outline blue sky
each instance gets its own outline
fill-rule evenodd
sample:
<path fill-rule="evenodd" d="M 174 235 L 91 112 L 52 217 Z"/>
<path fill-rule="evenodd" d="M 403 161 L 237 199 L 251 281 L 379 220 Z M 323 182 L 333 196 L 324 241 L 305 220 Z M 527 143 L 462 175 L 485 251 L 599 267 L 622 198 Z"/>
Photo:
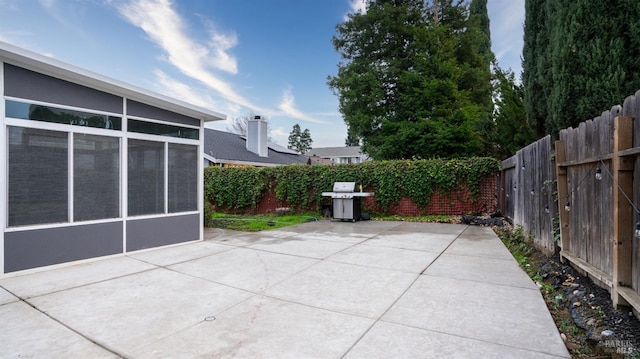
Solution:
<path fill-rule="evenodd" d="M 335 75 L 340 59 L 330 43 L 336 27 L 349 12 L 360 11 L 362 0 L 0 0 L 0 40 L 71 64 L 98 73 L 225 114 L 229 119 L 244 116 L 251 112 L 269 117 L 272 139 L 286 147 L 288 134 L 296 123 L 310 131 L 314 147 L 343 146 L 346 136 L 346 127 L 338 110 L 338 100 L 326 84 L 328 75 Z M 524 0 L 488 0 L 493 49 L 502 68 L 512 68 L 518 75 L 521 71 L 522 29 L 524 18 Z M 206 126 L 226 131 L 230 124 L 219 121 Z"/>

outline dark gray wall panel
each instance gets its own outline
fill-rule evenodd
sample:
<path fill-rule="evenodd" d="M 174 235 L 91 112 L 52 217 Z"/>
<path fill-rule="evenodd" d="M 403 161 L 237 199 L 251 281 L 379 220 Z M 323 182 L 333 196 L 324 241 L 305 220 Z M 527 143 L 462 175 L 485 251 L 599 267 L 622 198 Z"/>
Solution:
<path fill-rule="evenodd" d="M 132 220 L 127 221 L 127 251 L 131 251 L 148 248 L 196 240 L 200 239 L 200 214 L 193 214 L 182 216 L 174 216 L 159 218 Z"/>
<path fill-rule="evenodd" d="M 122 114 L 123 106 L 123 102 L 122 97 L 117 96 L 39 73 L 5 63 L 4 65 L 5 85 L 5 95 L 15 97 L 52 103 L 97 110 Z"/>
<path fill-rule="evenodd" d="M 114 254 L 123 252 L 122 240 L 122 221 L 113 223 L 105 223 L 67 227 L 14 232 L 5 232 L 5 265 L 5 272 L 10 272 L 90 258 Z"/>
<path fill-rule="evenodd" d="M 131 100 L 127 100 L 127 114 L 133 116 L 137 116 L 146 118 L 160 120 L 180 124 L 195 126 L 200 126 L 200 120 L 198 119 L 187 116 L 152 106 Z"/>

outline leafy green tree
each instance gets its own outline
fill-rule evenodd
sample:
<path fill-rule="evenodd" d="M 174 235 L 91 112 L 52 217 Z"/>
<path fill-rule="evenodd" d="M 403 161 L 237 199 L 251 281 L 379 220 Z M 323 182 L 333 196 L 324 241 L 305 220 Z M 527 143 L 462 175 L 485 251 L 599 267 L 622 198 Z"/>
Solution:
<path fill-rule="evenodd" d="M 468 30 L 468 9 L 462 4 L 454 5 L 452 0 L 435 1 L 428 7 L 423 0 L 370 0 L 365 13 L 350 14 L 347 20 L 337 26 L 337 35 L 332 39 L 334 47 L 341 57 L 337 75 L 328 77 L 328 84 L 339 98 L 340 110 L 350 132 L 362 140 L 363 151 L 375 159 L 427 158 L 432 157 L 462 157 L 481 153 L 482 143 L 476 127 L 485 107 L 474 100 L 473 90 L 478 86 L 478 75 L 475 64 L 486 62 L 471 46 L 481 30 Z"/>
<path fill-rule="evenodd" d="M 303 154 L 307 152 L 311 149 L 311 145 L 313 141 L 310 134 L 310 130 L 306 129 L 302 132 L 299 125 L 295 124 L 288 138 L 288 144 L 287 148 L 292 149 L 296 151 L 301 154 Z"/>
<path fill-rule="evenodd" d="M 360 138 L 355 135 L 352 131 L 348 129 L 347 136 L 347 137 L 345 140 L 345 146 L 360 146 Z"/>

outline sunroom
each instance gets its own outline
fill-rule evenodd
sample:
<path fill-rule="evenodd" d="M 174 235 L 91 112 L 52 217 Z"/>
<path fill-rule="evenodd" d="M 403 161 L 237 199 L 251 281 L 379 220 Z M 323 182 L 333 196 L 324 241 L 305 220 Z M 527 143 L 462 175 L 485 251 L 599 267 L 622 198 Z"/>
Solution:
<path fill-rule="evenodd" d="M 0 119 L 0 164 L 5 168 L 0 178 L 0 269 L 0 274 L 202 239 L 203 218 L 202 155 L 204 122 L 226 119 L 222 114 L 204 109 L 115 80 L 0 42 Z"/>

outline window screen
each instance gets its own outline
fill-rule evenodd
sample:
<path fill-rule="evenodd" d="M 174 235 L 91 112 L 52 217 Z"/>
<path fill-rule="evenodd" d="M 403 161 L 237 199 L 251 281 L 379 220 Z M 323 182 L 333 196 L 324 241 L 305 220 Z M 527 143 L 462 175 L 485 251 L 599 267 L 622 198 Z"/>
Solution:
<path fill-rule="evenodd" d="M 133 216 L 137 215 L 154 214 L 159 214 L 164 213 L 164 165 L 165 161 L 164 150 L 164 143 L 160 142 L 130 139 L 128 142 L 128 214 Z"/>
<path fill-rule="evenodd" d="M 198 147 L 193 145 L 173 144 L 169 144 L 168 161 L 168 211 L 171 213 L 175 212 L 194 211 L 198 209 Z"/>
<path fill-rule="evenodd" d="M 74 134 L 74 145 L 74 221 L 79 221 L 112 218 L 117 218 L 121 215 L 119 209 L 120 183 L 119 177 L 120 171 L 120 162 L 119 158 L 120 152 L 119 138 L 81 134 Z"/>
<path fill-rule="evenodd" d="M 8 168 L 9 172 L 8 181 L 8 226 L 17 226 L 50 223 L 68 222 L 68 134 L 63 132 L 8 126 Z"/>

